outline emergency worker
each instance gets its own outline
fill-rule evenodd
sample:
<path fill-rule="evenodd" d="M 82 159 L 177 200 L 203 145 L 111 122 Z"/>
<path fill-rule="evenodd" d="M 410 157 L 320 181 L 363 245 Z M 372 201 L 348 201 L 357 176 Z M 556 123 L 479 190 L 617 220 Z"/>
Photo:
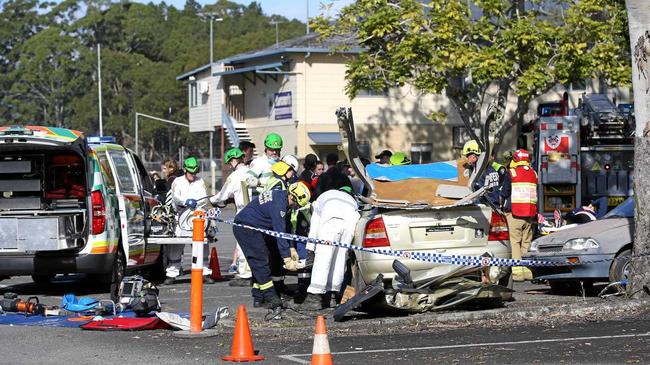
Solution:
<path fill-rule="evenodd" d="M 513 152 L 513 158 L 509 168 L 510 183 L 505 185 L 503 189 L 503 196 L 507 198 L 507 203 L 504 209 L 507 213 L 506 216 L 509 229 L 510 240 L 512 251 L 512 258 L 517 259 L 521 259 L 523 254 L 527 252 L 531 244 L 533 237 L 533 221 L 537 214 L 537 189 L 538 179 L 537 174 L 530 165 L 530 157 L 528 152 L 523 149 L 519 149 Z M 521 281 L 527 278 L 532 278 L 532 274 L 528 268 L 521 266 L 513 267 L 513 280 Z"/>
<path fill-rule="evenodd" d="M 327 154 L 326 160 L 328 167 L 326 171 L 318 177 L 315 190 L 314 191 L 315 199 L 327 190 L 336 190 L 344 186 L 348 186 L 352 189 L 352 183 L 346 174 L 341 170 L 340 166 L 337 166 L 338 155 L 334 154 Z"/>
<path fill-rule="evenodd" d="M 486 168 L 485 172 L 477 179 L 472 189 L 475 191 L 486 185 L 486 180 L 491 179 L 499 185 L 488 190 L 487 197 L 490 201 L 493 204 L 497 207 L 501 207 L 503 200 L 501 188 L 507 178 L 505 175 L 502 183 L 502 180 L 497 169 L 500 167 L 490 163 Z M 463 147 L 462 154 L 467 158 L 467 166 L 470 171 L 470 175 L 478 168 L 476 164 L 482 152 L 478 143 L 474 140 L 470 140 L 465 143 Z"/>
<path fill-rule="evenodd" d="M 175 233 L 176 237 L 192 237 L 193 226 L 192 223 L 192 214 L 195 209 L 205 209 L 207 202 L 207 191 L 204 181 L 197 175 L 200 169 L 199 162 L 196 157 L 188 157 L 183 164 L 184 175 L 179 177 L 175 178 L 172 184 L 170 194 L 173 207 L 177 214 L 177 225 Z M 182 261 L 185 245 L 166 245 L 166 279 L 163 284 L 170 285 L 175 283 L 175 278 L 180 275 L 182 268 Z M 209 249 L 208 245 L 203 245 L 203 267 L 204 283 L 212 283 L 215 281 L 210 277 L 211 271 L 208 263 L 209 257 Z"/>
<path fill-rule="evenodd" d="M 255 144 L 249 141 L 241 141 L 239 144 L 238 148 L 244 153 L 243 163 L 248 166 L 251 162 L 253 158 L 254 150 L 256 146 Z"/>
<path fill-rule="evenodd" d="M 329 190 L 320 195 L 312 205 L 313 209 L 309 233 L 309 238 L 315 238 L 349 244 L 353 239 L 355 227 L 360 216 L 357 211 L 358 205 L 352 194 L 352 189 L 346 186 L 336 190 Z M 323 244 L 316 244 L 314 262 L 312 272 L 311 282 L 307 290 L 307 296 L 301 307 L 310 310 L 317 310 L 329 307 L 330 299 L 326 294 L 339 293 L 345 274 L 347 249 Z"/>
<path fill-rule="evenodd" d="M 398 166 L 409 165 L 411 164 L 411 160 L 402 152 L 396 152 L 390 157 L 389 162 L 389 166 Z"/>
<path fill-rule="evenodd" d="M 253 274 L 253 284 L 252 293 L 255 308 L 262 306 L 272 309 L 282 306 L 282 302 L 276 290 L 272 279 L 269 259 L 271 250 L 278 251 L 287 270 L 296 272 L 298 264 L 298 256 L 295 250 L 291 250 L 289 243 L 283 238 L 275 238 L 247 228 L 233 226 L 233 232 L 235 237 L 242 249 Z M 255 198 L 240 212 L 235 217 L 235 223 L 278 232 L 286 232 L 286 217 L 291 209 L 308 205 L 310 198 L 310 192 L 308 187 L 301 182 L 290 184 L 287 190 L 272 190 L 264 192 Z"/>
<path fill-rule="evenodd" d="M 245 192 L 242 188 L 242 182 L 246 181 L 249 169 L 245 162 L 246 157 L 245 153 L 238 148 L 232 148 L 226 152 L 223 162 L 230 166 L 232 171 L 223 185 L 220 191 L 209 199 L 212 205 L 216 205 L 221 204 L 233 199 L 236 207 L 236 213 L 239 213 L 246 205 L 244 197 Z M 232 271 L 236 272 L 236 279 L 229 282 L 230 286 L 249 286 L 252 275 L 240 246 L 237 244 L 233 254 L 233 261 L 230 272 Z"/>
<path fill-rule="evenodd" d="M 251 161 L 250 166 L 249 175 L 247 181 L 248 185 L 253 188 L 257 188 L 253 193 L 261 193 L 266 185 L 267 181 L 273 174 L 271 168 L 273 164 L 279 161 L 281 150 L 283 146 L 283 142 L 281 136 L 276 133 L 269 133 L 264 140 L 265 150 L 265 154 L 256 158 Z"/>
<path fill-rule="evenodd" d="M 273 174 L 267 181 L 263 189 L 263 191 L 278 189 L 286 190 L 289 184 L 295 182 L 297 176 L 298 162 L 294 156 L 290 155 L 285 155 L 282 160 L 277 162 L 272 165 L 271 170 Z"/>

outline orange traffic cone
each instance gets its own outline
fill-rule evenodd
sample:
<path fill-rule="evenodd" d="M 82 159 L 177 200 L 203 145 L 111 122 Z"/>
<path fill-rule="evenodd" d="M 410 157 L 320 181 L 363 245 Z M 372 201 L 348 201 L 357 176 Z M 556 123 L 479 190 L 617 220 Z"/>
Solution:
<path fill-rule="evenodd" d="M 317 319 L 315 331 L 311 362 L 312 365 L 333 365 L 333 361 L 331 356 L 326 330 L 325 319 L 322 315 L 318 315 Z"/>
<path fill-rule="evenodd" d="M 260 355 L 256 355 L 254 349 L 250 332 L 249 324 L 245 306 L 241 303 L 238 307 L 235 330 L 231 352 L 231 356 L 223 356 L 222 360 L 226 361 L 241 362 L 258 361 L 266 359 L 265 357 Z"/>
<path fill-rule="evenodd" d="M 209 266 L 211 270 L 211 278 L 214 280 L 223 280 L 223 278 L 221 274 L 217 252 L 216 247 L 212 247 L 211 252 L 209 263 Z"/>

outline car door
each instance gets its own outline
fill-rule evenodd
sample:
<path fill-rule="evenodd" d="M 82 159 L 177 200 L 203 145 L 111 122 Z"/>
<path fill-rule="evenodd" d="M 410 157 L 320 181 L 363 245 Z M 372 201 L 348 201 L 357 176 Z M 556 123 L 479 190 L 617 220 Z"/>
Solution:
<path fill-rule="evenodd" d="M 135 164 L 132 158 L 128 155 L 127 151 L 121 148 L 109 148 L 107 152 L 110 158 L 113 173 L 117 180 L 117 191 L 122 239 L 122 243 L 128 247 L 127 254 L 127 266 L 144 265 L 145 253 L 145 239 L 144 235 L 145 227 L 145 217 L 144 201 L 140 191 L 141 189 Z"/>
<path fill-rule="evenodd" d="M 128 150 L 128 153 L 133 160 L 134 161 L 139 181 L 140 189 L 140 193 L 144 201 L 145 227 L 144 231 L 145 241 L 145 250 L 144 264 L 150 264 L 156 262 L 161 252 L 161 245 L 150 242 L 148 238 L 151 232 L 151 224 L 160 224 L 157 222 L 152 222 L 151 216 L 151 212 L 154 206 L 158 205 L 159 203 L 155 196 L 156 194 L 154 185 L 149 175 L 139 157 Z"/>

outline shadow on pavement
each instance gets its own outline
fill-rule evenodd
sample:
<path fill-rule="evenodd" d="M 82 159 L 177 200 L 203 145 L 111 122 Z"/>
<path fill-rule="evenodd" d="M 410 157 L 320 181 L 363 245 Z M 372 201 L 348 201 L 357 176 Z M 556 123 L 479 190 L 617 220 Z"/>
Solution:
<path fill-rule="evenodd" d="M 37 283 L 29 281 L 10 285 L 0 289 L 0 294 L 11 292 L 21 295 L 63 296 L 64 294 L 73 293 L 78 296 L 102 294 L 108 295 L 108 289 L 105 285 L 94 282 L 89 278 L 83 275 L 66 275 L 64 276 L 58 276 L 48 283 Z"/>

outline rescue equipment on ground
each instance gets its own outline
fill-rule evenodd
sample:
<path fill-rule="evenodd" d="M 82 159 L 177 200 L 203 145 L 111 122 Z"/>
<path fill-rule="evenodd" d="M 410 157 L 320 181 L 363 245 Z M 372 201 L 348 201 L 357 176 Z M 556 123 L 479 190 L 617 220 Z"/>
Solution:
<path fill-rule="evenodd" d="M 134 311 L 137 316 L 144 316 L 153 311 L 160 311 L 161 307 L 158 297 L 159 291 L 153 284 L 139 275 L 124 277 L 120 285 L 118 295 L 118 304 L 124 309 L 128 308 Z"/>
<path fill-rule="evenodd" d="M 46 305 L 40 304 L 39 299 L 35 296 L 30 297 L 26 300 L 20 299 L 16 293 L 9 292 L 4 294 L 3 298 L 0 301 L 0 306 L 2 311 L 9 312 L 16 312 L 23 313 L 27 316 L 28 315 L 35 315 L 44 314 L 46 309 Z"/>

